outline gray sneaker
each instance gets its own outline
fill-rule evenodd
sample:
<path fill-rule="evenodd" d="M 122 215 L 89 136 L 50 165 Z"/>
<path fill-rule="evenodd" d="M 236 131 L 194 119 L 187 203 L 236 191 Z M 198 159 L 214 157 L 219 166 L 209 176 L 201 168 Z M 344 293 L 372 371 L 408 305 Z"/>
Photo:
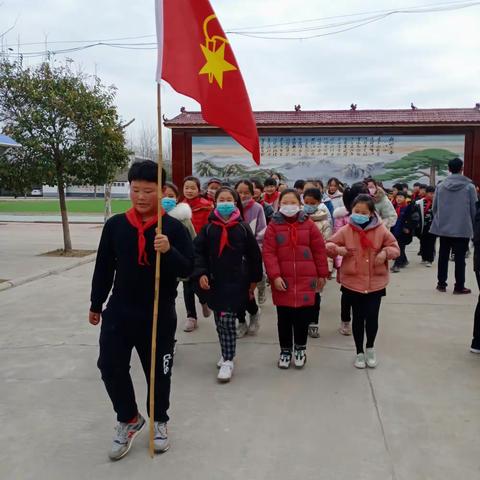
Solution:
<path fill-rule="evenodd" d="M 145 426 L 145 420 L 142 415 L 138 414 L 137 421 L 134 423 L 128 423 L 118 422 L 118 423 L 115 429 L 115 433 L 111 449 L 109 453 L 109 458 L 112 460 L 118 460 L 124 457 L 128 453 L 135 438 Z"/>
<path fill-rule="evenodd" d="M 169 449 L 170 445 L 168 437 L 167 423 L 154 422 L 154 451 L 157 453 L 164 453 Z"/>
<path fill-rule="evenodd" d="M 250 315 L 250 321 L 248 329 L 248 335 L 254 336 L 257 335 L 260 327 L 259 323 L 260 317 L 260 308 L 255 315 Z"/>
<path fill-rule="evenodd" d="M 236 330 L 236 335 L 237 339 L 243 338 L 248 332 L 248 325 L 245 323 L 239 323 Z"/>
<path fill-rule="evenodd" d="M 265 303 L 266 301 L 266 283 L 264 282 L 260 282 L 262 283 L 258 284 L 258 303 L 261 305 Z"/>

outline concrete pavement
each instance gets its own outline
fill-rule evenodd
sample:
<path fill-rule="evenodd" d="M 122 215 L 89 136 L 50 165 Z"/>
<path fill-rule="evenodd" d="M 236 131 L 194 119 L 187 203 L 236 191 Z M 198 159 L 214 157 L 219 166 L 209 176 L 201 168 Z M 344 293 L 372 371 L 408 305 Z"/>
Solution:
<path fill-rule="evenodd" d="M 376 370 L 357 371 L 353 366 L 353 339 L 337 334 L 339 319 L 339 292 L 336 282 L 330 282 L 322 299 L 321 339 L 309 340 L 307 365 L 303 371 L 280 371 L 276 366 L 278 351 L 274 311 L 269 299 L 263 311 L 260 335 L 239 340 L 235 377 L 230 385 L 218 385 L 215 378 L 219 351 L 212 319 L 201 319 L 199 330 L 188 335 L 178 330 L 179 345 L 174 368 L 170 430 L 172 450 L 152 460 L 148 457 L 146 430 L 137 440 L 128 456 L 115 464 L 106 459 L 114 424 L 113 412 L 96 368 L 98 329 L 87 324 L 89 287 L 93 265 L 89 264 L 0 293 L 0 417 L 3 425 L 0 441 L 0 479 L 153 479 L 190 480 L 245 479 L 408 480 L 479 478 L 478 434 L 480 427 L 480 358 L 468 352 L 476 295 L 459 297 L 434 291 L 435 269 L 420 267 L 413 251 L 409 254 L 413 266 L 394 276 L 382 308 L 377 348 L 380 364 Z M 132 371 L 141 409 L 145 413 L 145 383 L 138 359 L 134 354 Z M 184 319 L 183 301 L 178 302 L 179 319 Z"/>

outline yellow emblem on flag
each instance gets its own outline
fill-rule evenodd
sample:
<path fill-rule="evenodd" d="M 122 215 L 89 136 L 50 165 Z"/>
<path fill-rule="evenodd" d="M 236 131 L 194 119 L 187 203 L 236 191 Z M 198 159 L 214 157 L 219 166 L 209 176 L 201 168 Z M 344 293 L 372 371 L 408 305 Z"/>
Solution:
<path fill-rule="evenodd" d="M 209 82 L 211 85 L 214 79 L 216 80 L 220 88 L 223 88 L 223 76 L 225 72 L 237 70 L 237 67 L 236 67 L 225 60 L 225 46 L 229 43 L 227 39 L 217 35 L 210 37 L 208 33 L 208 23 L 216 17 L 215 13 L 206 18 L 203 25 L 205 36 L 205 45 L 200 45 L 202 51 L 207 62 L 200 71 L 198 75 L 208 74 Z"/>

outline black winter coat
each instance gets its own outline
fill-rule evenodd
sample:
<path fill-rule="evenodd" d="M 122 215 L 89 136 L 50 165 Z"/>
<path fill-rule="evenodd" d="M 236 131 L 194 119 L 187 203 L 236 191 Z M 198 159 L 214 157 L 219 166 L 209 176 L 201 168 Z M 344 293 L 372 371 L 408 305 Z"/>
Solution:
<path fill-rule="evenodd" d="M 480 272 L 480 200 L 476 205 L 476 212 L 474 226 L 474 236 L 473 240 L 474 246 L 474 272 Z"/>
<path fill-rule="evenodd" d="M 193 277 L 198 286 L 198 279 L 203 275 L 208 275 L 210 286 L 209 291 L 201 290 L 206 298 L 208 306 L 215 311 L 227 311 L 236 313 L 245 310 L 248 300 L 250 283 L 257 283 L 261 281 L 263 274 L 261 250 L 248 223 L 242 222 L 228 230 L 228 241 L 229 245 L 225 246 L 221 256 L 219 256 L 220 243 L 222 228 L 211 223 L 204 226 L 194 241 L 195 257 L 195 268 Z M 217 219 L 213 212 L 208 221 Z"/>

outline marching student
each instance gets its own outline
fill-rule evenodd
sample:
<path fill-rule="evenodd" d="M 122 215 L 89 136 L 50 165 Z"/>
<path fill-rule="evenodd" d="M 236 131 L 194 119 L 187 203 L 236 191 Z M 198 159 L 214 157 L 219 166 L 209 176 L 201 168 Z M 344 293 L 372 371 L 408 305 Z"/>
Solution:
<path fill-rule="evenodd" d="M 315 224 L 322 235 L 325 242 L 332 236 L 332 221 L 329 210 L 322 202 L 322 192 L 318 189 L 305 189 L 303 203 L 304 203 L 303 210 Z M 316 292 L 315 295 L 314 316 L 308 328 L 308 335 L 312 338 L 317 338 L 320 336 L 319 331 L 319 324 L 321 297 L 320 292 Z M 333 260 L 328 259 L 328 264 L 329 274 L 331 275 L 333 268 Z"/>
<path fill-rule="evenodd" d="M 208 181 L 207 186 L 206 184 L 207 189 L 203 197 L 213 203 L 215 198 L 216 191 L 222 186 L 222 181 L 218 178 L 213 177 Z"/>
<path fill-rule="evenodd" d="M 267 223 L 268 224 L 273 216 L 274 212 L 275 212 L 272 206 L 265 203 L 263 196 L 264 196 L 264 184 L 257 179 L 250 179 L 254 187 L 254 195 L 253 197 L 256 202 L 260 204 L 263 208 Z"/>
<path fill-rule="evenodd" d="M 364 182 L 357 182 L 344 190 L 343 197 L 344 206 L 334 210 L 334 226 L 333 231 L 335 233 L 345 226 L 349 224 L 352 210 L 352 205 L 357 196 L 361 194 L 367 194 L 370 192 Z M 349 336 L 352 334 L 351 323 L 351 312 L 352 306 L 350 302 L 350 297 L 342 292 L 341 299 L 341 322 L 339 330 L 339 333 L 345 336 Z M 335 268 L 339 271 L 342 261 L 342 257 L 338 255 L 335 259 Z M 339 275 L 337 275 L 337 281 L 340 282 Z"/>
<path fill-rule="evenodd" d="M 332 205 L 334 209 L 338 208 L 343 206 L 343 185 L 338 178 L 333 177 L 328 180 L 327 185 L 327 189 L 326 193 L 332 202 Z"/>
<path fill-rule="evenodd" d="M 253 297 L 257 282 L 261 280 L 263 275 L 261 253 L 256 239 L 249 225 L 242 220 L 242 206 L 237 192 L 229 187 L 221 187 L 216 194 L 216 207 L 210 215 L 208 224 L 203 227 L 194 241 L 195 255 L 195 269 L 194 276 L 207 299 L 209 306 L 213 309 L 222 355 L 218 365 L 219 369 L 218 378 L 219 382 L 229 382 L 233 374 L 236 349 L 236 321 L 238 313 L 245 311 L 248 303 Z"/>
<path fill-rule="evenodd" d="M 415 203 L 420 213 L 420 223 L 418 231 L 420 242 L 420 251 L 422 259 L 421 263 L 427 267 L 431 267 L 435 258 L 435 250 L 436 236 L 430 233 L 430 228 L 433 221 L 433 202 L 435 191 L 435 187 L 431 186 L 426 187 L 426 195 Z"/>
<path fill-rule="evenodd" d="M 277 309 L 279 342 L 281 350 L 278 367 L 282 369 L 289 369 L 292 359 L 292 349 L 296 368 L 303 368 L 307 360 L 306 351 L 308 328 L 315 314 L 315 293 L 322 290 L 328 276 L 328 265 L 323 237 L 315 225 L 301 209 L 301 200 L 297 190 L 289 189 L 280 194 L 280 210 L 275 214 L 266 231 L 263 249 L 263 256 L 268 278 L 272 287 L 273 302 Z"/>
<path fill-rule="evenodd" d="M 133 348 L 137 350 L 148 385 L 150 381 L 152 317 L 154 303 L 156 250 L 161 252 L 161 269 L 162 279 L 160 287 L 155 385 L 155 412 L 149 412 L 149 399 L 147 399 L 147 413 L 154 416 L 155 426 L 154 448 L 157 453 L 169 449 L 167 426 L 176 321 L 175 302 L 179 277 L 188 277 L 193 271 L 193 248 L 188 233 L 179 221 L 164 214 L 162 234 L 155 234 L 158 216 L 157 179 L 157 163 L 150 161 L 133 163 L 128 174 L 132 208 L 124 214 L 114 215 L 105 224 L 99 245 L 92 283 L 89 322 L 96 326 L 102 321 L 99 344 L 100 348 L 98 367 L 117 416 L 117 424 L 109 458 L 116 461 L 127 454 L 131 447 L 132 442 L 145 425 L 145 420 L 138 410 L 130 372 L 130 359 Z M 107 306 L 103 308 L 111 291 Z"/>
<path fill-rule="evenodd" d="M 251 229 L 254 234 L 260 249 L 262 248 L 263 241 L 267 225 L 263 207 L 253 199 L 254 191 L 254 187 L 251 181 L 247 180 L 241 180 L 235 185 L 235 189 L 241 201 L 243 209 L 243 220 L 248 223 Z M 255 298 L 254 296 L 248 301 L 246 310 L 250 316 L 248 327 L 246 323 L 246 311 L 238 311 L 238 320 L 239 324 L 237 330 L 237 338 L 243 338 L 247 333 L 250 335 L 256 335 L 259 329 L 260 311 Z M 265 291 L 265 287 L 263 287 L 263 292 Z M 263 298 L 263 302 L 266 300 Z"/>
<path fill-rule="evenodd" d="M 189 205 L 183 202 L 178 203 L 179 195 L 178 187 L 174 184 L 166 181 L 163 187 L 163 196 L 161 202 L 163 208 L 167 214 L 181 222 L 186 228 L 192 240 L 196 237 L 196 233 L 192 223 L 192 211 Z"/>
<path fill-rule="evenodd" d="M 352 203 L 352 212 L 349 223 L 332 236 L 327 244 L 328 255 L 334 257 L 338 255 L 343 257 L 339 277 L 342 287 L 342 291 L 349 299 L 353 311 L 352 327 L 357 353 L 354 364 L 356 368 L 363 369 L 367 366 L 374 369 L 377 365 L 377 360 L 374 344 L 378 329 L 378 319 L 382 296 L 386 296 L 386 289 L 389 279 L 388 260 L 398 258 L 400 251 L 396 239 L 388 230 L 376 213 L 374 201 L 369 195 L 360 194 Z M 364 348 L 364 337 L 366 331 L 366 355 Z"/>
<path fill-rule="evenodd" d="M 192 209 L 192 223 L 197 234 L 208 221 L 209 216 L 213 208 L 213 203 L 201 196 L 201 190 L 199 178 L 188 176 L 183 180 L 183 203 L 185 203 Z M 199 300 L 202 307 L 203 316 L 206 318 L 210 317 L 211 312 L 200 290 L 196 286 L 192 280 L 187 280 L 183 282 L 184 290 L 184 299 L 187 316 L 183 329 L 184 332 L 193 332 L 198 326 L 198 320 L 196 308 L 195 295 L 199 296 Z"/>
<path fill-rule="evenodd" d="M 274 212 L 278 211 L 280 193 L 278 192 L 279 181 L 272 177 L 266 179 L 264 183 L 264 189 L 263 200 L 265 203 L 273 208 Z"/>

